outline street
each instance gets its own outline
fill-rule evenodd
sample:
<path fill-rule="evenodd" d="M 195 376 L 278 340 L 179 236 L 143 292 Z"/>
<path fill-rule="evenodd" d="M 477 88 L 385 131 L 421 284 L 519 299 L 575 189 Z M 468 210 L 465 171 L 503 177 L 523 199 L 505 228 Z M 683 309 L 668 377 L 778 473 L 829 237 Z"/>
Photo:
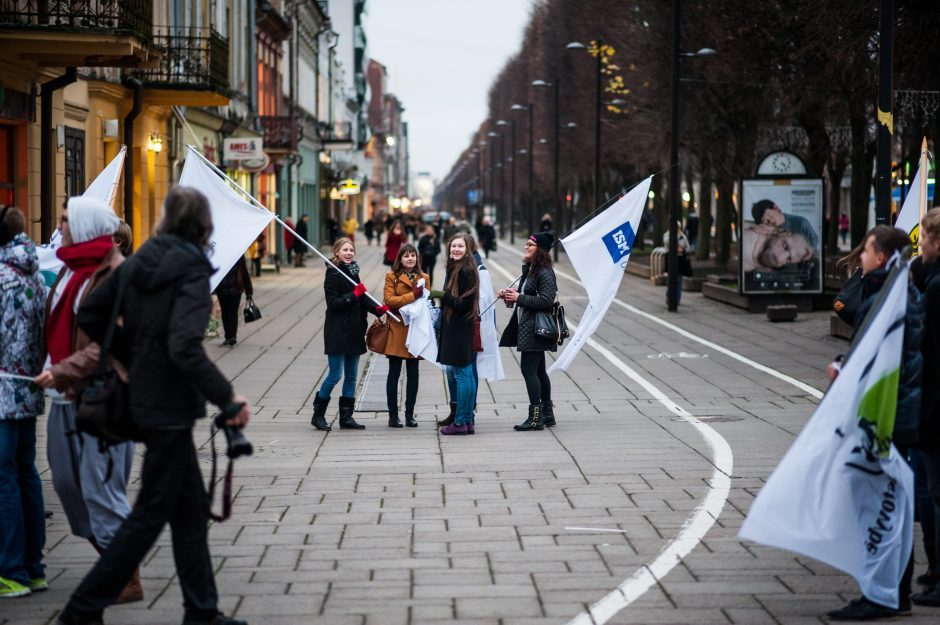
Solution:
<path fill-rule="evenodd" d="M 447 416 L 446 386 L 440 370 L 423 362 L 416 429 L 392 430 L 384 424 L 384 359 L 362 357 L 357 419 L 368 426 L 364 432 L 318 432 L 309 426 L 311 395 L 327 368 L 322 349 L 322 264 L 311 260 L 307 269 L 286 268 L 256 281 L 256 301 L 264 313 L 261 321 L 241 327 L 236 348 L 220 347 L 221 338 L 206 342 L 210 355 L 256 408 L 248 433 L 256 455 L 237 461 L 234 517 L 209 529 L 222 609 L 255 624 L 309 623 L 391 625 L 446 623 L 485 624 L 590 623 L 583 611 L 602 599 L 611 623 L 820 623 L 820 615 L 858 594 L 852 579 L 810 559 L 737 541 L 735 534 L 753 497 L 810 414 L 817 399 L 793 383 L 825 388 L 824 366 L 847 345 L 827 335 L 827 313 L 801 314 L 798 322 L 778 325 L 686 292 L 680 314 L 665 316 L 664 290 L 630 275 L 623 280 L 619 300 L 739 356 L 735 358 L 616 304 L 594 338 L 567 373 L 552 375 L 558 427 L 540 432 L 514 432 L 511 426 L 523 419 L 526 400 L 515 351 L 502 350 L 507 380 L 480 385 L 477 436 L 440 437 L 433 418 Z M 0 625 L 50 624 L 96 555 L 89 544 L 70 536 L 61 507 L 51 488 L 45 454 L 39 453 L 47 508 L 55 513 L 46 529 L 50 591 L 4 605 Z M 182 607 L 167 530 L 142 567 L 146 602 L 109 609 L 105 622 L 138 625 L 180 622 Z M 487 262 L 496 286 L 509 282 L 520 258 L 507 244 Z M 359 246 L 359 257 L 369 290 L 379 294 L 384 273 L 376 247 Z M 564 275 L 572 270 L 561 258 L 560 296 L 572 321 L 578 320 L 586 298 Z M 208 476 L 210 458 L 206 426 L 195 429 L 204 473 Z M 929 609 L 915 607 L 912 625 L 937 622 Z M 500 327 L 509 316 L 501 303 L 497 305 Z M 748 358 L 774 370 L 776 375 L 755 369 Z"/>

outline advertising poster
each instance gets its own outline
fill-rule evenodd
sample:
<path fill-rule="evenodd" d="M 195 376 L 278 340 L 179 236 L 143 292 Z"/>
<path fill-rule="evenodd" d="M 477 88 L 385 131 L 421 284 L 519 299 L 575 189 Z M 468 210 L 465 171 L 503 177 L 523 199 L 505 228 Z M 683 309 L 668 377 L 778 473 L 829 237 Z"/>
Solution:
<path fill-rule="evenodd" d="M 822 289 L 822 253 L 823 181 L 819 179 L 792 178 L 752 179 L 742 181 L 741 210 L 742 215 L 740 269 L 740 291 L 745 294 L 780 293 L 820 293 Z"/>

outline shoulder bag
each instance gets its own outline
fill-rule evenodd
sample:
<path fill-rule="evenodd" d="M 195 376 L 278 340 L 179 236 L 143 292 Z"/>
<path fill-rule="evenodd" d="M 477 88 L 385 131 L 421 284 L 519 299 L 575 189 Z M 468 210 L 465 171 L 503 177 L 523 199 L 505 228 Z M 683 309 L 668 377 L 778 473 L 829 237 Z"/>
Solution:
<path fill-rule="evenodd" d="M 248 297 L 243 312 L 244 320 L 246 324 L 256 321 L 262 318 L 262 315 L 259 307 L 254 302 L 252 297 Z"/>
<path fill-rule="evenodd" d="M 389 324 L 382 318 L 377 318 L 371 324 L 366 333 L 366 340 L 368 349 L 376 353 L 385 354 L 389 333 Z"/>
<path fill-rule="evenodd" d="M 544 339 L 550 339 L 554 341 L 560 346 L 570 335 L 566 322 L 564 308 L 560 303 L 556 293 L 556 298 L 552 305 L 551 309 L 544 311 L 537 311 L 535 314 L 535 327 L 534 332 L 537 337 Z"/>

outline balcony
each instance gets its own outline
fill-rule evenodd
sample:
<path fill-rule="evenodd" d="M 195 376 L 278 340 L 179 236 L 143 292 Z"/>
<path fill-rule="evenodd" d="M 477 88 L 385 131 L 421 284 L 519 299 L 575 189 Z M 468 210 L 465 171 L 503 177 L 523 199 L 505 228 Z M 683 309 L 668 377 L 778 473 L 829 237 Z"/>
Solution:
<path fill-rule="evenodd" d="M 146 97 L 147 103 L 184 106 L 226 106 L 229 102 L 229 58 L 230 52 L 228 39 L 211 29 L 189 29 L 155 34 L 154 43 L 163 49 L 163 55 L 156 68 L 141 71 L 137 74 L 147 90 Z"/>
<path fill-rule="evenodd" d="M 159 59 L 159 50 L 152 45 L 153 0 L 0 0 L 0 51 L 23 61 L 33 63 L 39 67 L 126 67 L 131 68 L 150 67 Z"/>
<path fill-rule="evenodd" d="M 338 121 L 331 124 L 326 122 L 320 122 L 318 126 L 318 134 L 324 149 L 336 151 L 349 150 L 353 149 L 354 145 L 352 135 L 352 124 L 348 121 Z"/>
<path fill-rule="evenodd" d="M 274 155 L 282 155 L 296 152 L 299 139 L 298 126 L 295 117 L 285 116 L 260 116 L 260 121 L 262 129 L 264 148 L 265 152 Z"/>

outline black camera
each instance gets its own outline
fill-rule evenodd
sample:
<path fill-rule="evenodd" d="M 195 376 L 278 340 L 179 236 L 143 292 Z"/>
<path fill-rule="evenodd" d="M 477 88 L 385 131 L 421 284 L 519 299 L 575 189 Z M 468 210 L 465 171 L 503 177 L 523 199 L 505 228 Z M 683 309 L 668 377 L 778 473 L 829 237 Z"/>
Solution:
<path fill-rule="evenodd" d="M 253 452 L 253 446 L 243 433 L 243 428 L 239 426 L 237 427 L 229 426 L 226 422 L 241 411 L 245 403 L 231 403 L 225 407 L 222 412 L 215 417 L 214 422 L 215 426 L 225 434 L 227 445 L 227 449 L 226 454 L 229 459 L 235 459 L 244 456 L 250 456 Z"/>

